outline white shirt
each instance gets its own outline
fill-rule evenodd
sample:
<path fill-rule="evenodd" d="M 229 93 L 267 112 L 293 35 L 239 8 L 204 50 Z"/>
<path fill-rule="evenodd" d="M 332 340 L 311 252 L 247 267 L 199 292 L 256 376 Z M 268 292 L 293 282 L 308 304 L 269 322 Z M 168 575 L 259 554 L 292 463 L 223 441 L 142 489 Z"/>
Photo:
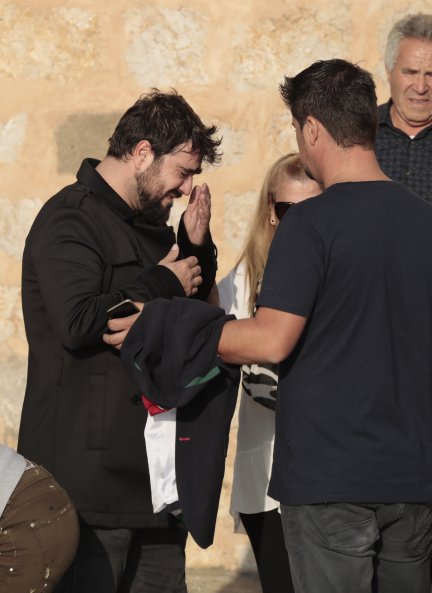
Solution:
<path fill-rule="evenodd" d="M 231 497 L 230 512 L 234 519 L 234 532 L 244 532 L 238 513 L 252 514 L 272 510 L 279 507 L 279 503 L 267 495 L 272 465 L 275 429 L 275 413 L 256 402 L 241 389 L 237 442 L 237 447 L 234 464 L 233 486 Z M 239 318 L 249 318 L 247 301 L 248 297 L 246 274 L 246 269 L 242 261 L 239 266 L 231 271 L 218 285 L 220 304 L 227 314 L 233 313 Z"/>
<path fill-rule="evenodd" d="M 144 434 L 146 445 L 150 479 L 153 510 L 154 513 L 159 513 L 167 506 L 179 500 L 177 490 L 175 464 L 176 413 L 177 409 L 173 408 L 165 412 L 152 416 L 148 414 Z"/>

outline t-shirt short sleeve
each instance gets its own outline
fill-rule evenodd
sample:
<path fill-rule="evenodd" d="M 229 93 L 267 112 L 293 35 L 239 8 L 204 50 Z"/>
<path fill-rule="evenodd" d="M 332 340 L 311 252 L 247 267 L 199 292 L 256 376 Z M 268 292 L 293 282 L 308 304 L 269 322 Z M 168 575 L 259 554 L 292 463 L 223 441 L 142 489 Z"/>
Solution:
<path fill-rule="evenodd" d="M 325 259 L 324 242 L 320 234 L 311 223 L 300 216 L 290 213 L 283 218 L 277 230 L 270 249 L 258 302 L 258 306 L 263 306 L 303 316 L 308 317 L 313 309 L 316 298 L 324 280 L 324 263 Z"/>

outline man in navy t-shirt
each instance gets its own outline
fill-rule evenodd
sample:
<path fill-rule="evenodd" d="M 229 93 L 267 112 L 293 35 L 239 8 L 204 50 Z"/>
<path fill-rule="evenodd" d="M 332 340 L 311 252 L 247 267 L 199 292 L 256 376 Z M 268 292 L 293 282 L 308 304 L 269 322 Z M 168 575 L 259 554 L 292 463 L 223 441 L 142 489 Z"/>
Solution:
<path fill-rule="evenodd" d="M 280 224 L 270 251 L 256 317 L 225 324 L 218 351 L 226 362 L 280 362 L 280 379 L 277 403 L 275 453 L 269 494 L 281 502 L 285 535 L 296 593 L 429 593 L 432 534 L 432 206 L 386 177 L 377 164 L 373 148 L 377 124 L 375 85 L 369 73 L 344 60 L 319 61 L 280 86 L 283 99 L 291 111 L 301 158 L 310 175 L 326 188 L 322 194 L 291 207 Z"/>

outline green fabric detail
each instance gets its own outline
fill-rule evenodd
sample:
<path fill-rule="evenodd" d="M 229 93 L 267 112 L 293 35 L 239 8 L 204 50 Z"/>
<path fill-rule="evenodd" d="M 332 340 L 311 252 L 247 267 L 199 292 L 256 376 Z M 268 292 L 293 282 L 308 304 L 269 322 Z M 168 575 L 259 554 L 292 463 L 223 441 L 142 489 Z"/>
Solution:
<path fill-rule="evenodd" d="M 139 365 L 136 359 L 136 357 L 134 357 L 134 364 L 135 368 L 139 370 L 141 372 L 142 372 L 142 368 Z"/>
<path fill-rule="evenodd" d="M 187 385 L 186 384 L 186 388 L 201 384 L 209 381 L 219 374 L 221 372 L 220 371 L 219 367 L 215 367 L 209 371 L 203 378 L 199 376 L 195 378 Z"/>

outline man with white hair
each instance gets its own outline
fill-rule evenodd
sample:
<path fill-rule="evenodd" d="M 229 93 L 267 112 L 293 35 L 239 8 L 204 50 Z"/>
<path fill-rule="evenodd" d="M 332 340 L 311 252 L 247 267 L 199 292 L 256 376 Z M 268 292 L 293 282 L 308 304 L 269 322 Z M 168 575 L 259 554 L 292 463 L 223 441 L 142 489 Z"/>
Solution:
<path fill-rule="evenodd" d="M 390 87 L 391 97 L 388 102 L 379 107 L 379 126 L 376 141 L 376 153 L 380 166 L 389 177 L 401 183 L 428 201 L 432 201 L 432 21 L 432 14 L 410 14 L 395 23 L 388 36 L 385 51 L 385 66 Z"/>

